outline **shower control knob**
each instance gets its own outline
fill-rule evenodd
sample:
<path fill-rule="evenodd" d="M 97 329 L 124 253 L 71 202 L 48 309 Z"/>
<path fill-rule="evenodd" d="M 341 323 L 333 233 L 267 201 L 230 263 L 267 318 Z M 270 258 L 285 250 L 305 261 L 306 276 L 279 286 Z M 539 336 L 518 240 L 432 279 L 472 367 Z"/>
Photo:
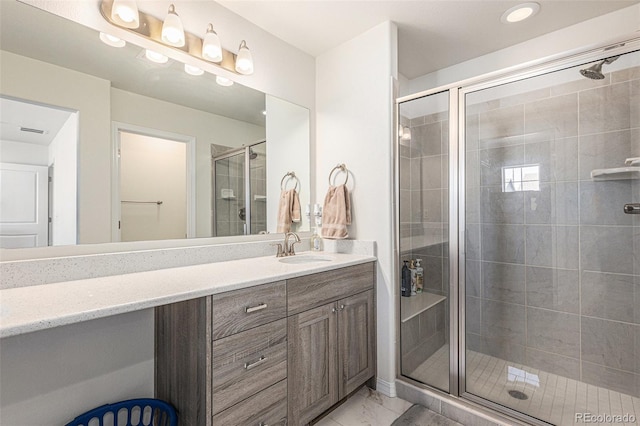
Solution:
<path fill-rule="evenodd" d="M 640 214 L 640 203 L 630 203 L 624 205 L 624 213 L 629 214 Z"/>

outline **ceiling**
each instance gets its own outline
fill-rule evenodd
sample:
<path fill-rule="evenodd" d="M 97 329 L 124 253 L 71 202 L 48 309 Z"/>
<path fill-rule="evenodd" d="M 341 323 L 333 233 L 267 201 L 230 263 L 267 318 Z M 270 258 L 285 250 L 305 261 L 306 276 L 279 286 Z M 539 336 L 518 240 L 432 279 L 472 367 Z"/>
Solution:
<path fill-rule="evenodd" d="M 21 101 L 7 98 L 0 98 L 0 109 L 1 113 L 0 130 L 0 140 L 35 144 L 46 146 L 50 144 L 67 121 L 72 112 L 60 109 Z"/>
<path fill-rule="evenodd" d="M 542 35 L 640 2 L 636 0 L 630 1 L 605 0 L 597 1 L 569 0 L 536 0 L 541 6 L 540 12 L 531 19 L 515 24 L 503 24 L 500 20 L 502 14 L 512 6 L 527 1 L 461 0 L 401 0 L 397 1 L 305 0 L 221 0 L 219 3 L 290 44 L 313 56 L 317 56 L 383 22 L 389 20 L 398 24 L 399 58 L 399 73 L 411 79 Z M 199 2 L 198 7 L 206 7 L 206 2 Z"/>

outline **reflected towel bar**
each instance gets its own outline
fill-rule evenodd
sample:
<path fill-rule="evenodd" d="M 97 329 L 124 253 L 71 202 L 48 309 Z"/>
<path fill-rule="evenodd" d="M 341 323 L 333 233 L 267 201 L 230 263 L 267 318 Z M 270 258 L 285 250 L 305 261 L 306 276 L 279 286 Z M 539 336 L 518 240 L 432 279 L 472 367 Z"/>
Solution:
<path fill-rule="evenodd" d="M 155 204 L 159 205 L 163 204 L 163 201 L 139 201 L 125 200 L 121 200 L 121 203 L 127 203 L 146 204 Z"/>

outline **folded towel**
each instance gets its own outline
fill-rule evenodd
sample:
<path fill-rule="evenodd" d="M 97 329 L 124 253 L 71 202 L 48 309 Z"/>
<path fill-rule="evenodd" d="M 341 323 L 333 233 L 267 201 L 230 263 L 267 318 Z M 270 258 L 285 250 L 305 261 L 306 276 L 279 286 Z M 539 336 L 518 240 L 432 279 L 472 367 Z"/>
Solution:
<path fill-rule="evenodd" d="M 300 222 L 301 217 L 299 197 L 297 192 L 294 188 L 289 190 L 282 190 L 280 195 L 278 212 L 277 223 L 277 233 L 285 233 L 291 231 L 291 222 Z"/>
<path fill-rule="evenodd" d="M 347 225 L 351 225 L 351 214 L 349 194 L 345 184 L 337 186 L 330 186 L 325 198 L 322 215 L 323 219 L 322 228 L 322 237 L 330 239 L 344 239 L 348 237 Z"/>

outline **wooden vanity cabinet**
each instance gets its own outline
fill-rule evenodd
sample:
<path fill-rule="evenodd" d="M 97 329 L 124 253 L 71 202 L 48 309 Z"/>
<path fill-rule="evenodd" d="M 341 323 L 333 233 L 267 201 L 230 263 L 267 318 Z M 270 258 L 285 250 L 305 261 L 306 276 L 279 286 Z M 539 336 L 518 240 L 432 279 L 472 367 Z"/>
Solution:
<path fill-rule="evenodd" d="M 157 307 L 155 311 L 155 396 L 173 404 L 177 408 L 180 426 L 239 425 L 305 425 L 375 375 L 375 318 L 374 309 L 375 263 L 371 262 L 244 289 Z"/>
<path fill-rule="evenodd" d="M 375 374 L 375 355 L 374 280 L 373 264 L 365 264 L 294 279 L 287 282 L 289 296 L 288 301 L 289 312 L 300 312 L 288 317 L 288 360 L 289 372 L 288 414 L 290 425 L 306 424 L 355 390 Z M 291 297 L 291 293 L 296 293 L 295 287 L 300 284 L 308 292 L 302 303 L 300 297 Z M 334 301 L 316 307 L 318 301 L 325 302 L 333 296 Z"/>

